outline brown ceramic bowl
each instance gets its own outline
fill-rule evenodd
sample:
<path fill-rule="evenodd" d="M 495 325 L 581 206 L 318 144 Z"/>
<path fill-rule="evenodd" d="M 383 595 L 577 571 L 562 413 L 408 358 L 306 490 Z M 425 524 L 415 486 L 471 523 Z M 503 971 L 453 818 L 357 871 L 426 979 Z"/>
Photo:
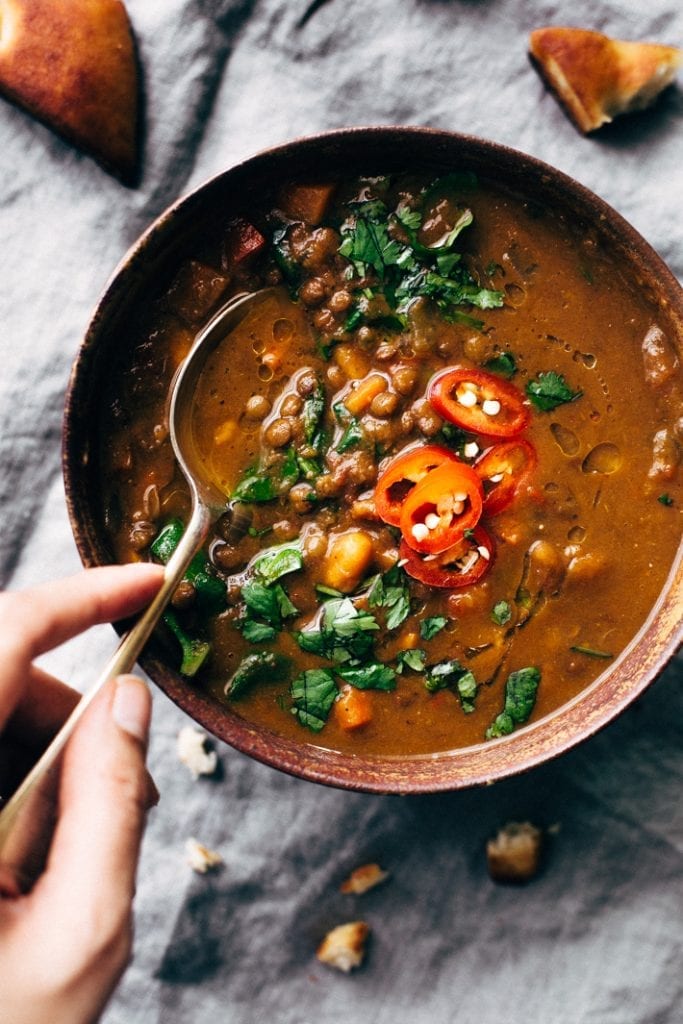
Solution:
<path fill-rule="evenodd" d="M 67 396 L 64 426 L 63 461 L 68 509 L 80 556 L 87 566 L 112 562 L 97 510 L 97 444 L 94 432 L 102 387 L 134 303 L 142 296 L 153 296 L 161 281 L 192 246 L 207 221 L 247 210 L 250 197 L 289 177 L 322 177 L 340 168 L 370 174 L 411 167 L 468 169 L 541 203 L 559 207 L 592 227 L 603 243 L 657 301 L 663 322 L 683 359 L 683 292 L 674 277 L 645 240 L 609 206 L 576 182 L 547 165 L 503 146 L 471 137 L 425 129 L 403 128 L 364 128 L 339 131 L 294 142 L 266 151 L 220 174 L 166 211 L 142 236 L 115 271 L 94 314 L 74 366 Z M 618 659 L 589 688 L 555 712 L 499 741 L 424 757 L 350 757 L 305 743 L 296 743 L 249 724 L 182 679 L 164 659 L 164 647 L 151 644 L 141 663 L 155 683 L 200 725 L 235 748 L 267 764 L 309 780 L 365 792 L 418 793 L 455 789 L 485 783 L 531 768 L 567 750 L 611 721 L 653 681 L 683 640 L 683 548 L 681 544 L 664 590 L 639 634 Z"/>

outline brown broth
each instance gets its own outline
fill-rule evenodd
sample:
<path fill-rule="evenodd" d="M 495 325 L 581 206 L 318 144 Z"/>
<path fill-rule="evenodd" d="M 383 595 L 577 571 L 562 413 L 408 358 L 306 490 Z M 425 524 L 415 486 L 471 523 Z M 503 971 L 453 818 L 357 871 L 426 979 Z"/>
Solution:
<path fill-rule="evenodd" d="M 324 383 L 326 446 L 336 446 L 344 430 L 329 410 L 348 396 L 351 384 L 340 355 L 349 349 L 367 375 L 379 373 L 398 400 L 393 414 L 360 417 L 381 456 L 341 460 L 298 488 L 320 488 L 321 499 L 309 506 L 286 492 L 269 502 L 248 505 L 252 529 L 226 552 L 220 535 L 207 548 L 227 586 L 227 611 L 202 623 L 190 607 L 188 627 L 205 631 L 214 646 L 210 660 L 191 684 L 205 687 L 232 713 L 297 740 L 356 754 L 422 754 L 483 742 L 487 727 L 503 708 L 505 678 L 512 671 L 535 665 L 542 673 L 531 721 L 550 713 L 587 687 L 634 638 L 658 598 L 680 539 L 681 486 L 674 429 L 681 407 L 680 370 L 666 338 L 657 349 L 659 371 L 643 368 L 643 343 L 659 316 L 632 277 L 626 277 L 593 237 L 563 219 L 482 184 L 469 199 L 475 223 L 462 234 L 462 248 L 474 277 L 505 293 L 503 308 L 463 311 L 484 321 L 484 329 L 446 321 L 428 304 L 419 302 L 393 356 L 381 349 L 398 341 L 394 329 L 349 330 L 338 340 L 348 309 L 325 318 L 333 295 L 349 290 L 336 249 L 315 225 L 288 227 L 300 236 L 305 281 L 327 278 L 324 300 L 292 303 L 285 290 L 219 349 L 199 384 L 194 425 L 198 446 L 212 477 L 230 494 L 250 466 L 270 459 L 276 479 L 287 447 L 307 448 L 299 413 L 281 416 L 285 399 L 293 410 L 303 377 L 309 371 Z M 340 727 L 333 710 L 320 734 L 305 729 L 290 712 L 290 682 L 299 672 L 331 663 L 300 649 L 288 628 L 302 629 L 314 619 L 321 599 L 314 586 L 328 577 L 331 538 L 354 529 L 369 535 L 374 549 L 364 577 L 386 571 L 397 556 L 396 537 L 380 520 L 360 517 L 354 502 L 372 495 L 377 472 L 410 443 L 442 443 L 420 401 L 434 372 L 453 365 L 481 366 L 503 350 L 515 354 L 517 388 L 549 369 L 559 373 L 582 396 L 549 412 L 533 411 L 525 436 L 539 456 L 531 493 L 485 523 L 497 546 L 495 562 L 479 583 L 459 590 L 432 589 L 410 580 L 412 614 L 396 629 L 377 632 L 376 659 L 394 666 L 397 652 L 412 645 L 426 650 L 428 666 L 456 657 L 479 682 L 475 711 L 465 715 L 454 687 L 428 693 L 423 674 L 405 670 L 392 693 L 368 689 L 373 720 L 352 732 Z M 214 266 L 217 239 L 183 267 L 134 340 L 122 371 L 112 382 L 101 429 L 103 513 L 118 560 L 149 558 L 149 542 L 167 518 L 188 516 L 188 492 L 174 465 L 167 436 L 165 403 L 172 376 L 199 326 L 230 293 L 273 283 L 279 277 L 269 247 L 239 268 Z M 238 628 L 245 569 L 259 549 L 304 536 L 304 568 L 279 580 L 299 611 L 272 643 L 248 643 Z M 280 677 L 256 684 L 240 700 L 226 701 L 224 687 L 242 659 L 262 647 L 285 654 L 291 665 Z M 324 222 L 339 225 L 344 199 L 358 192 L 358 181 L 340 185 Z M 408 395 L 391 388 L 396 366 L 410 365 L 416 380 Z M 266 236 L 288 219 L 264 209 L 250 214 Z M 418 638 L 421 621 L 439 614 L 449 623 L 429 642 Z M 293 435 L 285 445 L 267 444 L 268 431 L 276 420 L 287 420 Z M 493 606 L 508 601 L 514 617 L 502 626 L 491 621 Z M 413 178 L 395 184 L 392 195 L 418 194 Z M 553 564 L 537 566 L 528 553 L 534 544 Z M 532 615 L 527 619 L 519 591 L 531 592 Z M 415 425 L 407 430 L 401 415 L 412 409 Z M 359 585 L 357 607 L 368 610 Z M 604 658 L 574 650 L 578 647 L 606 654 Z"/>

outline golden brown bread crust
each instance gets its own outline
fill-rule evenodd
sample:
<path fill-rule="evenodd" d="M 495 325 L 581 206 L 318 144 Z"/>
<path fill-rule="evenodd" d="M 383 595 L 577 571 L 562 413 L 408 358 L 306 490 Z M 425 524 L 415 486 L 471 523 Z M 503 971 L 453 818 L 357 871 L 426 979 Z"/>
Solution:
<path fill-rule="evenodd" d="M 137 164 L 138 80 L 134 44 L 126 10 L 121 0 L 0 0 L 0 92 L 91 155 L 107 169 L 129 184 L 135 178 Z"/>
<path fill-rule="evenodd" d="M 683 51 L 676 48 L 652 43 L 626 42 L 613 39 L 595 31 L 564 27 L 544 27 L 531 32 L 530 53 L 540 73 L 561 102 L 578 129 L 585 133 L 595 130 L 618 114 L 647 107 L 663 89 L 673 81 L 683 60 Z"/>

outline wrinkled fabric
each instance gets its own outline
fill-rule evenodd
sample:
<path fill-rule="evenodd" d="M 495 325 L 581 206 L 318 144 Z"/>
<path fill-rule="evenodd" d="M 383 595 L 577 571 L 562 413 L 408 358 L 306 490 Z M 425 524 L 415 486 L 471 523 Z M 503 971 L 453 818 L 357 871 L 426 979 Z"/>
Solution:
<path fill-rule="evenodd" d="M 104 1017 L 105 1024 L 240 1022 L 246 1024 L 498 1024 L 672 1024 L 683 1019 L 681 751 L 681 661 L 676 662 L 616 723 L 572 752 L 524 776 L 481 790 L 421 798 L 380 797 L 334 791 L 285 776 L 219 744 L 220 777 L 195 781 L 176 758 L 175 737 L 187 718 L 157 693 L 149 763 L 163 798 L 150 819 L 139 875 L 135 956 Z M 528 32 L 543 24 L 569 24 L 594 28 L 621 38 L 683 43 L 683 9 L 672 0 L 578 0 L 552 3 L 516 0 L 127 0 L 144 74 L 147 130 L 140 187 L 129 191 L 41 126 L 3 101 L 0 105 L 0 218 L 0 366 L 0 571 L 3 584 L 18 587 L 76 570 L 79 565 L 65 510 L 59 456 L 62 404 L 70 367 L 97 297 L 127 247 L 166 205 L 208 177 L 265 146 L 326 129 L 361 124 L 417 124 L 476 134 L 523 150 L 561 168 L 608 201 L 643 234 L 679 277 L 683 276 L 681 193 L 683 91 L 669 90 L 652 110 L 619 121 L 591 139 L 577 134 L 526 58 Z M 556 827 L 541 876 L 523 888 L 496 887 L 485 873 L 484 841 L 508 819 Z M 329 927 L 359 917 L 369 922 L 372 938 L 366 965 L 349 978 L 318 964 L 314 949 Z M 49 668 L 83 689 L 114 645 L 112 629 L 102 626 L 46 658 Z M 392 875 L 388 882 L 362 897 L 342 896 L 337 887 L 351 869 L 375 859 Z M 222 853 L 222 871 L 199 877 L 185 863 L 184 842 L 190 835 Z"/>

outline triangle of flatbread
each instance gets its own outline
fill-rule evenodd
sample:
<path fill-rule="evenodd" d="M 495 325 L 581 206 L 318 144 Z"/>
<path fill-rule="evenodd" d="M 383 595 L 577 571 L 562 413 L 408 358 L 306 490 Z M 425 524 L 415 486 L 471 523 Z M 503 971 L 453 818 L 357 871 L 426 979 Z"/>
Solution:
<path fill-rule="evenodd" d="M 133 182 L 137 169 L 138 78 L 134 44 L 126 10 L 121 0 L 0 0 L 0 92 L 96 159 L 99 163 L 126 183 Z"/>
<path fill-rule="evenodd" d="M 650 43 L 618 41 L 595 31 L 565 27 L 546 27 L 532 31 L 530 38 L 530 53 L 539 71 L 565 108 L 576 126 L 585 133 L 595 130 L 618 114 L 646 108 L 664 88 L 672 83 L 683 60 L 683 51 L 677 48 Z"/>

